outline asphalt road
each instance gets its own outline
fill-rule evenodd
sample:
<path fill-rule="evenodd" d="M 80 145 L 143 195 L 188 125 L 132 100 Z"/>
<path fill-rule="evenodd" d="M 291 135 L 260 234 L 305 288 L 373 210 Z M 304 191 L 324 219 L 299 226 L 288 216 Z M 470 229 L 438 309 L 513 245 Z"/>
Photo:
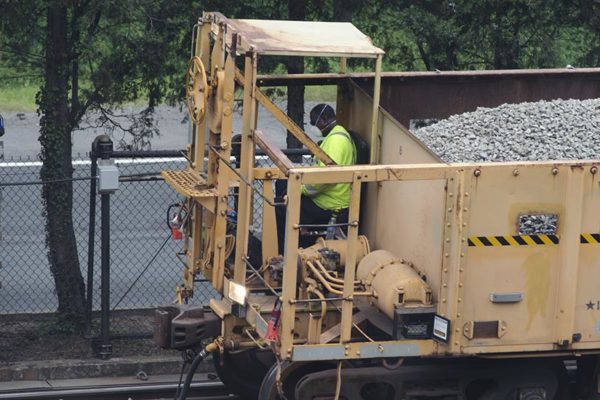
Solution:
<path fill-rule="evenodd" d="M 169 303 L 174 299 L 175 288 L 181 281 L 181 264 L 175 254 L 181 250 L 181 243 L 167 238 L 169 233 L 166 227 L 166 207 L 179 200 L 178 195 L 162 181 L 124 182 L 111 198 L 111 307 L 127 292 L 119 308 L 150 307 Z M 0 186 L 0 313 L 25 313 L 54 311 L 57 306 L 54 282 L 47 260 L 41 186 L 36 183 L 23 186 Z M 4 142 L 4 162 L 0 161 L 0 183 L 34 182 L 39 180 L 40 162 L 13 162 L 17 160 L 36 160 L 39 150 L 37 116 L 33 114 L 4 113 L 6 133 L 0 140 Z M 157 111 L 158 126 L 162 134 L 152 139 L 152 150 L 184 149 L 188 141 L 188 126 L 185 120 L 185 110 L 160 106 Z M 85 281 L 87 275 L 89 211 L 89 181 L 75 181 L 74 185 L 73 220 L 77 239 L 80 267 Z M 120 160 L 119 164 L 121 175 L 158 173 L 163 169 L 178 169 L 184 166 L 184 160 L 154 160 L 136 161 Z M 285 147 L 285 129 L 261 108 L 259 112 L 259 127 L 280 147 Z M 88 152 L 92 139 L 104 131 L 96 128 L 89 128 L 73 133 L 73 154 Z M 94 305 L 99 307 L 100 275 L 100 209 L 98 204 L 96 213 L 97 217 L 94 287 Z M 89 162 L 83 161 L 75 164 L 75 177 L 89 177 Z M 205 302 L 214 294 L 205 283 L 197 289 L 198 301 Z M 234 125 L 234 132 L 240 132 L 241 116 L 237 113 Z M 306 116 L 313 104 L 307 104 Z M 113 137 L 117 142 L 119 138 L 116 132 Z M 166 245 L 159 251 L 166 239 Z"/>
<path fill-rule="evenodd" d="M 20 159 L 37 160 L 40 152 L 39 133 L 39 118 L 36 113 L 3 112 L 0 108 L 0 114 L 4 116 L 6 133 L 0 139 L 3 144 L 4 154 L 4 161 L 14 161 Z M 155 113 L 155 119 L 159 134 L 151 139 L 151 150 L 169 150 L 184 149 L 189 139 L 189 129 L 187 119 L 187 109 L 180 109 L 176 107 L 158 106 Z M 116 148 L 119 141 L 124 140 L 127 144 L 132 142 L 131 136 L 117 131 L 111 133 L 107 128 L 100 128 L 94 127 L 94 116 L 81 123 L 81 129 L 75 130 L 72 136 L 74 158 L 79 154 L 84 156 L 91 149 L 91 144 L 95 137 L 101 134 L 111 134 Z M 258 124 L 257 129 L 263 130 L 272 141 L 282 148 L 285 148 L 285 130 L 263 107 L 259 107 Z M 234 133 L 239 133 L 241 129 L 241 111 L 237 110 L 234 120 Z M 305 123 L 308 127 L 308 113 L 315 102 L 306 103 Z M 2 161 L 2 146 L 0 146 L 0 161 Z M 128 126 L 127 121 L 122 119 L 123 126 Z M 285 110 L 285 103 L 279 103 L 281 107 Z M 128 108 L 124 113 L 136 111 Z"/>

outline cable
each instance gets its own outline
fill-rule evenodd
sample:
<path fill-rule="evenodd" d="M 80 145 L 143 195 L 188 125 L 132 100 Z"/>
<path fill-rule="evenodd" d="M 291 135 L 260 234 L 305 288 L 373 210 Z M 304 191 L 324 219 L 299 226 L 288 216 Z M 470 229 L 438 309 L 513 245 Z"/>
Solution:
<path fill-rule="evenodd" d="M 183 376 L 186 364 L 187 364 L 187 359 L 186 361 L 185 357 L 182 363 L 179 379 L 176 392 L 174 398 L 174 400 L 177 400 L 177 398 L 179 395 L 181 390 L 181 386 L 183 378 Z"/>
<path fill-rule="evenodd" d="M 121 302 L 127 295 L 143 275 L 146 272 L 153 262 L 157 257 L 169 240 L 171 236 L 170 233 L 157 251 L 152 258 L 138 276 L 121 297 L 112 309 L 113 313 L 115 311 L 117 307 Z"/>
<path fill-rule="evenodd" d="M 170 231 L 168 235 L 162 244 L 152 258 L 129 287 L 112 309 L 113 312 L 116 308 L 127 295 L 139 280 L 152 264 L 158 256 L 171 237 Z M 167 210 L 167 225 L 170 229 L 169 213 L 173 206 L 177 206 L 184 207 L 179 203 L 174 203 L 169 206 Z M 190 216 L 190 213 L 186 213 L 185 217 L 182 222 L 182 226 L 186 224 Z"/>
<path fill-rule="evenodd" d="M 336 388 L 335 393 L 334 400 L 339 400 L 341 392 L 341 373 L 342 361 L 340 361 L 338 362 L 337 371 Z"/>
<path fill-rule="evenodd" d="M 187 399 L 187 395 L 194 375 L 197 369 L 199 364 L 210 354 L 206 349 L 202 349 L 196 356 L 192 362 L 185 379 L 184 385 L 181 391 L 177 400 L 183 400 Z"/>
<path fill-rule="evenodd" d="M 84 177 L 80 178 L 69 178 L 50 180 L 34 181 L 26 182 L 4 183 L 0 183 L 0 187 L 11 186 L 15 186 L 38 185 L 42 185 L 56 183 L 69 182 L 86 180 L 90 180 L 97 179 L 97 177 Z"/>

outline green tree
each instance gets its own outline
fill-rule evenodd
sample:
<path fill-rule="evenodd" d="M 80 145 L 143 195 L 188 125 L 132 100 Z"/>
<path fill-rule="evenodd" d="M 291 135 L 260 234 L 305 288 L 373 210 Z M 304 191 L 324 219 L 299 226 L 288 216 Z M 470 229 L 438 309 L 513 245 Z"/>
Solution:
<path fill-rule="evenodd" d="M 182 81 L 190 40 L 190 30 L 197 17 L 198 4 L 192 1 L 175 2 L 147 0 L 117 1 L 55 0 L 22 2 L 10 0 L 0 0 L 3 17 L 0 26 L 0 46 L 5 64 L 23 66 L 42 77 L 42 83 L 37 99 L 40 127 L 41 157 L 43 164 L 40 175 L 44 181 L 54 181 L 43 186 L 42 194 L 45 208 L 48 257 L 55 284 L 59 304 L 57 312 L 60 322 L 78 331 L 82 326 L 84 305 L 84 286 L 79 264 L 73 227 L 72 202 L 72 188 L 71 135 L 85 114 L 95 110 L 100 116 L 98 123 L 107 127 L 116 122 L 114 108 L 121 104 L 143 98 L 148 98 L 147 107 L 133 118 L 131 126 L 122 128 L 134 136 L 136 145 L 143 148 L 149 137 L 156 133 L 152 120 L 152 111 L 159 102 L 179 97 L 182 89 Z"/>

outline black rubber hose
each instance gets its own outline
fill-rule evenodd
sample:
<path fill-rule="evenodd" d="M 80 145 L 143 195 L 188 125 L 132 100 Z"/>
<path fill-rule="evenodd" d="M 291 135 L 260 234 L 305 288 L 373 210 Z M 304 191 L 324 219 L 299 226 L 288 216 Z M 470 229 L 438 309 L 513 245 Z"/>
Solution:
<path fill-rule="evenodd" d="M 197 369 L 199 364 L 207 357 L 209 353 L 203 348 L 196 356 L 192 362 L 185 379 L 184 385 L 177 400 L 186 400 L 191 383 L 194 375 Z"/>

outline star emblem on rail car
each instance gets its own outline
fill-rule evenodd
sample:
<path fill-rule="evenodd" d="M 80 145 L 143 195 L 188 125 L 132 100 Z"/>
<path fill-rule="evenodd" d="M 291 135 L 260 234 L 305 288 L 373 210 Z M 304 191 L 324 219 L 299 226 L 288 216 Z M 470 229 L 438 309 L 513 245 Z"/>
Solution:
<path fill-rule="evenodd" d="M 594 303 L 592 301 L 588 301 L 590 302 L 586 303 L 587 310 L 593 310 L 594 308 Z"/>

